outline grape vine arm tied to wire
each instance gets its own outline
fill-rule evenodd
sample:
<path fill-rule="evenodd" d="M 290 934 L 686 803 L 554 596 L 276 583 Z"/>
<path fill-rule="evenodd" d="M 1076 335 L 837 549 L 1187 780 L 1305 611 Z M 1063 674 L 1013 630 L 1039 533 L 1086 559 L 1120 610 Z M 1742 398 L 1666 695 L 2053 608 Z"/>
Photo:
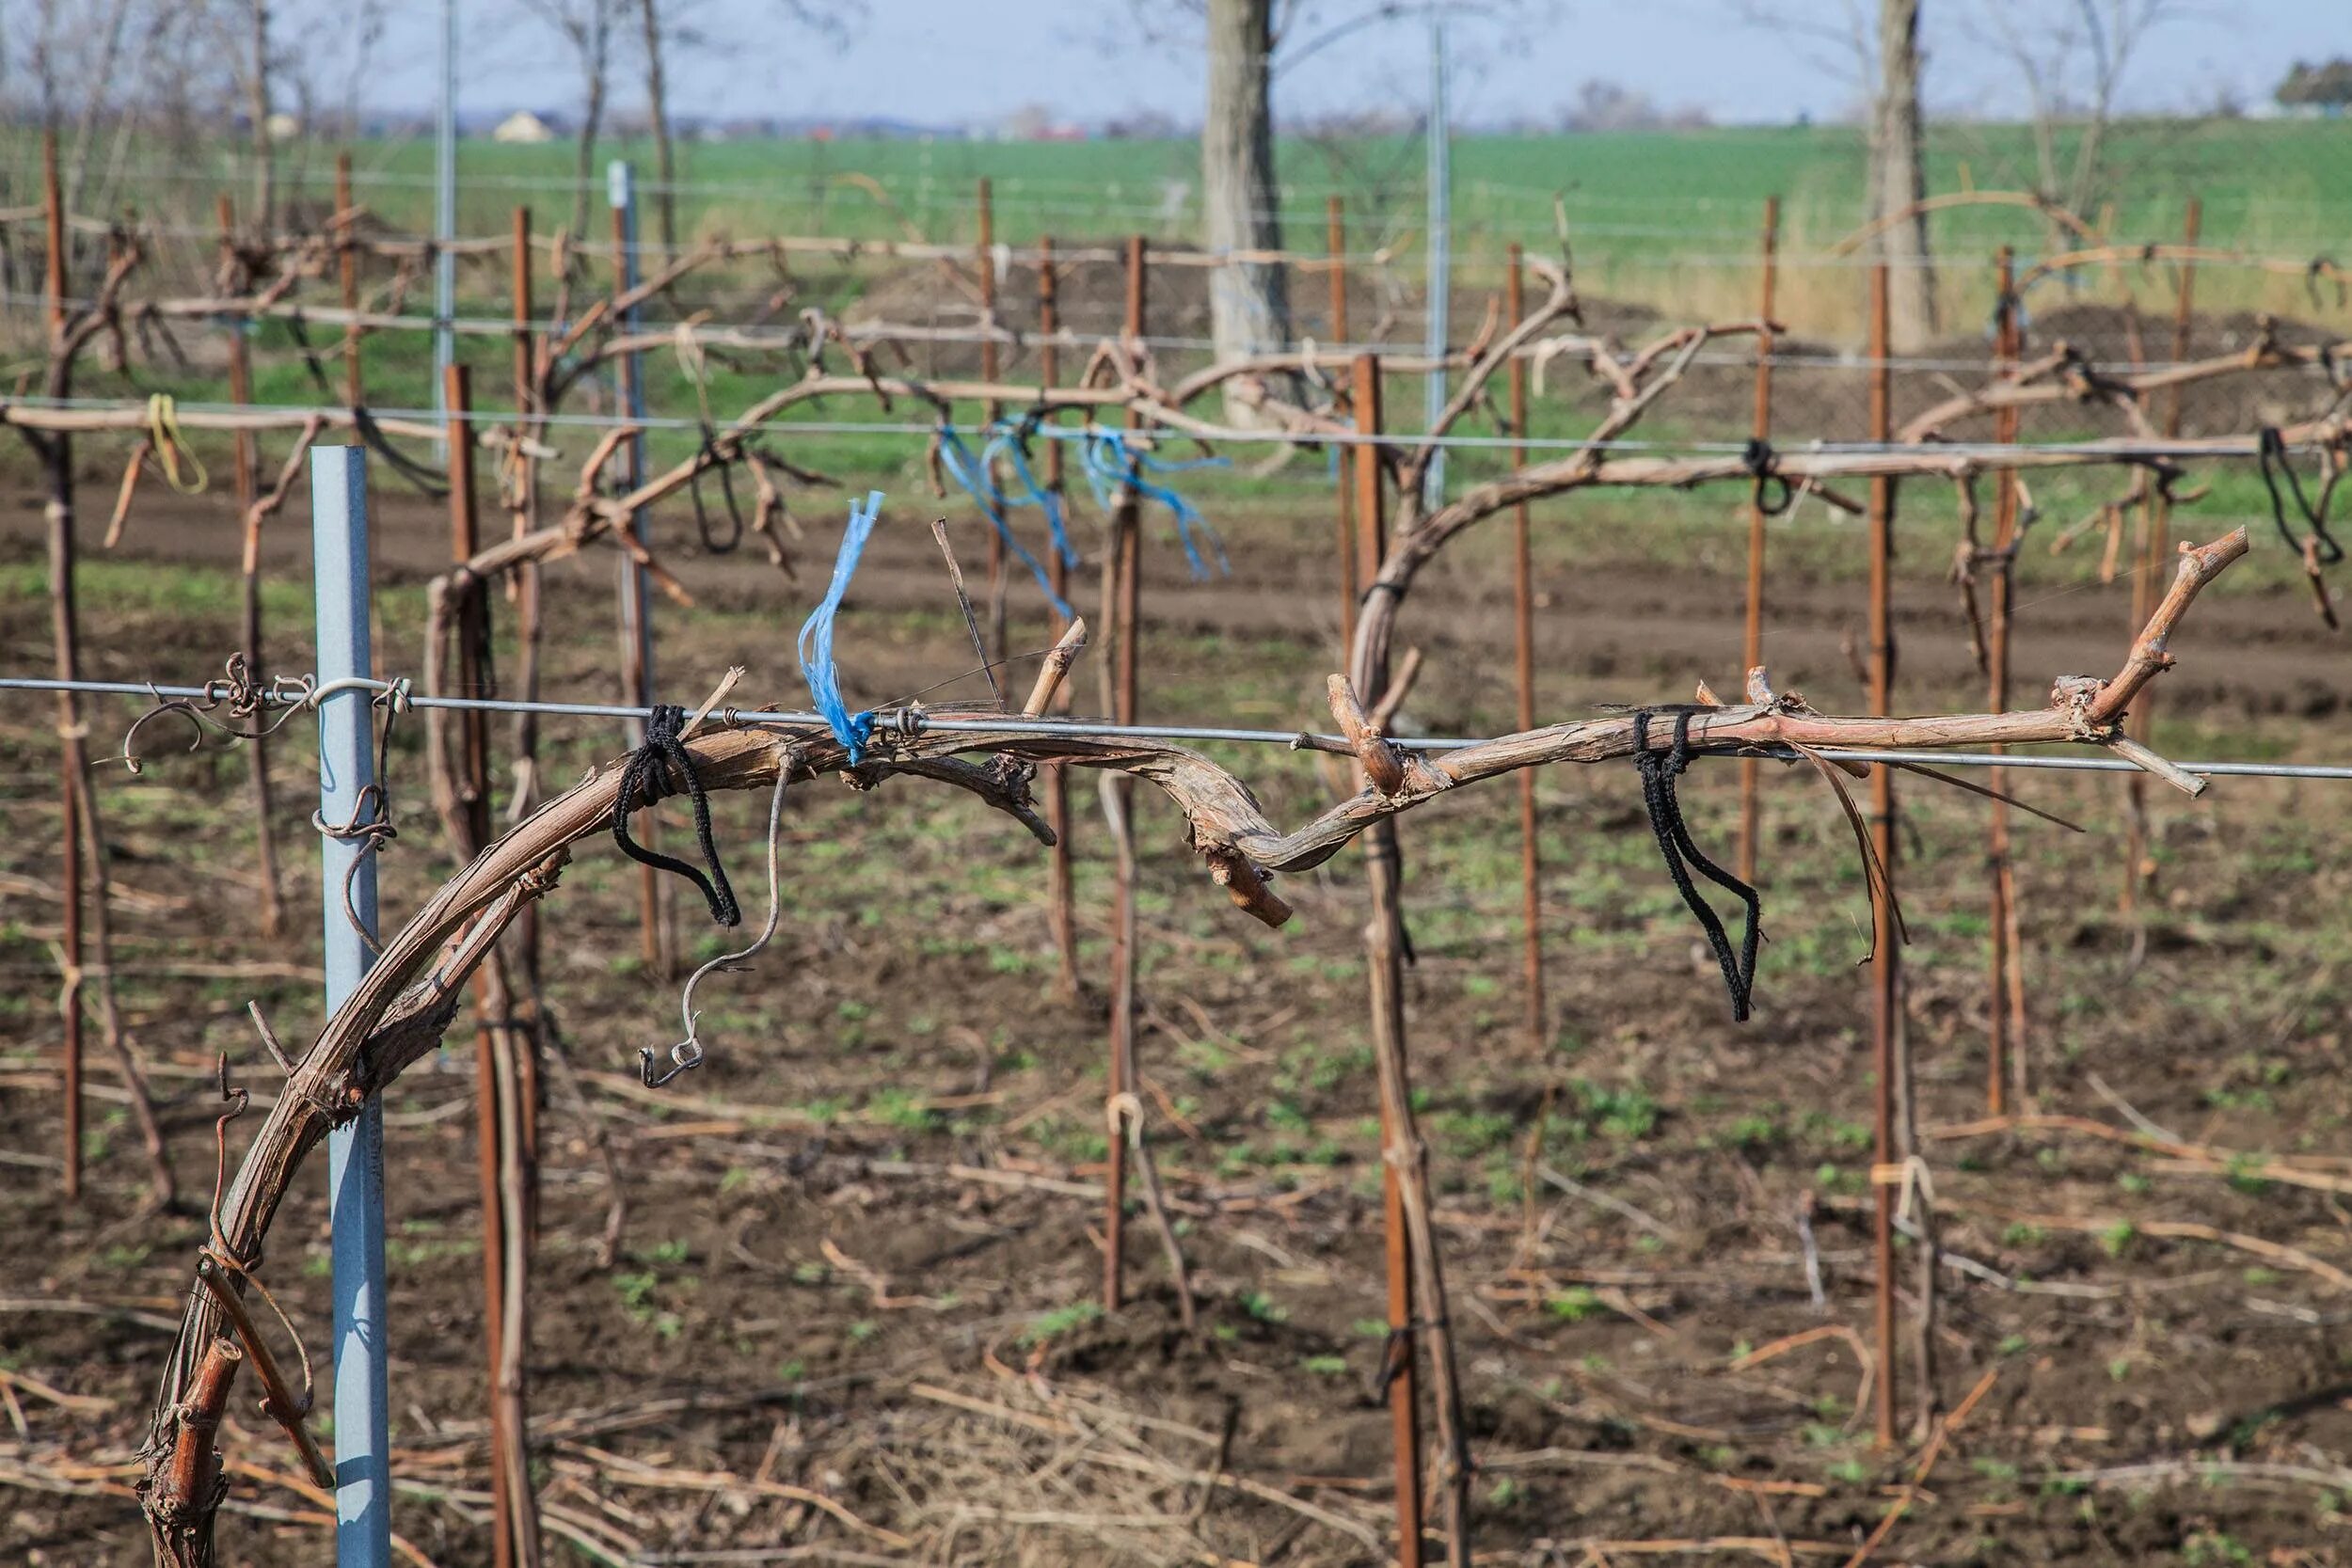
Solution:
<path fill-rule="evenodd" d="M 1031 766 L 1048 762 L 1120 771 L 1160 788 L 1184 816 L 1189 843 L 1238 907 L 1271 925 L 1292 913 L 1267 884 L 1267 874 L 1312 868 L 1369 827 L 1463 785 L 1551 762 L 1595 762 L 1633 754 L 1636 722 L 1629 714 L 1536 729 L 1437 755 L 1377 759 L 1393 790 L 1368 786 L 1290 833 L 1272 825 L 1247 784 L 1204 756 L 1172 746 L 1034 733 L 1028 726 L 902 735 L 876 729 L 858 765 L 828 725 L 751 723 L 722 712 L 682 741 L 706 789 L 748 789 L 840 771 L 867 787 L 898 773 L 950 784 L 974 793 L 1050 841 L 1026 794 Z M 539 810 L 479 853 L 386 942 L 384 956 L 302 1055 L 219 1204 L 220 1245 L 249 1267 L 305 1155 L 409 1065 L 431 1052 L 456 1014 L 467 977 L 526 907 L 551 892 L 576 844 L 606 829 L 627 778 L 624 767 L 609 765 Z M 1755 675 L 1749 703 L 1692 712 L 1687 737 L 1692 752 L 1772 744 L 1926 746 L 2089 742 L 2130 752 L 2120 721 L 2134 694 L 2171 663 L 2170 640 L 2200 590 L 2248 548 L 2244 531 L 2183 555 L 2175 580 L 2114 677 L 2061 679 L 2044 711 L 1899 719 L 1820 716 Z M 228 1323 L 216 1302 L 201 1291 L 192 1296 L 151 1421 L 140 1495 L 164 1561 L 185 1568 L 210 1560 L 211 1525 L 221 1499 L 220 1465 L 214 1452 L 229 1380 L 197 1386 L 195 1371 Z M 986 764 L 962 760 L 968 752 L 991 753 Z M 1366 749 L 1389 744 L 1367 729 Z"/>

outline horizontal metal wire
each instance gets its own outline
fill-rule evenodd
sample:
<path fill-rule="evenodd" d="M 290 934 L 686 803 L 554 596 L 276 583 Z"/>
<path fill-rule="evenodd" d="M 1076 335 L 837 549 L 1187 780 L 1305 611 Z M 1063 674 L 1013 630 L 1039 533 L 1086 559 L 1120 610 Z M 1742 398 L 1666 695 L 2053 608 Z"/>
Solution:
<path fill-rule="evenodd" d="M 1049 344 L 1060 348 L 1088 348 L 1108 337 L 1160 349 L 1214 353 L 1218 346 L 1212 338 L 1162 334 L 1130 335 L 1117 326 L 1084 328 L 1072 325 L 1073 306 L 1061 306 L 1063 324 L 1056 332 L 1012 326 L 939 325 L 918 321 L 836 323 L 852 337 L 880 343 L 904 335 L 909 341 L 1003 344 L 1019 349 Z M 1789 372 L 1860 374 L 1882 367 L 1898 372 L 1990 374 L 2001 368 L 1994 358 L 1779 350 L 1766 355 L 1727 349 L 1701 351 L 1690 356 L 1690 364 L 1752 370 L 1760 363 Z M 1422 347 L 1395 341 L 1328 341 L 1303 339 L 1264 345 L 1258 353 L 1312 353 L 1317 363 L 1331 368 L 1362 354 L 1420 361 L 1426 357 Z M 746 341 L 721 345 L 733 354 L 803 350 L 799 328 L 707 319 L 693 323 L 699 339 L 732 333 L 746 334 Z M 510 317 L 462 314 L 447 317 L 447 325 L 461 334 L 512 338 L 518 330 L 561 335 L 574 324 L 552 317 L 519 323 Z M 2155 374 L 2206 366 L 2210 359 L 2084 359 L 2074 368 L 2104 375 Z M 362 310 L 364 335 L 436 331 L 444 319 L 421 312 L 399 315 Z M 341 325 L 342 307 L 314 304 L 312 316 L 289 299 L 250 320 L 288 320 L 298 315 L 313 325 Z M 49 296 L 38 290 L 0 290 L 0 305 L 46 308 Z M 2327 373 L 2318 364 L 2281 363 L 2256 367 L 2254 372 L 2321 378 Z M 71 294 L 58 302 L 69 309 L 93 307 L 97 300 Z M 1393 312 L 1401 322 L 1419 321 L 1423 313 L 1418 306 Z M 249 318 L 231 309 L 215 319 L 236 323 Z M 667 329 L 655 325 L 642 335 L 662 335 Z M 1107 317 L 1118 313 L 1115 302 L 1102 312 Z M 658 356 L 664 347 L 640 351 Z M 1521 356 L 1533 356 L 1541 340 Z M 1416 368 L 1397 374 L 1425 374 Z M 977 317 L 976 309 L 954 312 Z"/>
<path fill-rule="evenodd" d="M 1276 745 L 1289 749 L 1349 752 L 1346 737 L 1329 733 L 1196 724 L 1129 724 L 1041 718 L 948 718 L 925 714 L 920 724 L 924 732 L 1136 740 L 1178 740 Z M 2132 763 L 2115 757 L 1946 751 L 1922 749 L 1815 748 L 1817 753 L 1840 760 L 1949 767 L 2126 773 L 2139 771 Z M 619 705 L 413 695 L 406 699 L 412 707 L 640 721 L 649 716 L 648 707 Z M 152 698 L 205 698 L 218 693 L 204 687 L 46 677 L 0 677 L 0 689 Z M 2187 773 L 2207 777 L 2242 777 L 2352 782 L 2352 766 L 2216 759 L 2178 764 Z M 730 708 L 725 711 L 743 722 L 827 726 L 825 716 L 812 711 Z M 1435 752 L 1467 750 L 1502 737 L 1391 737 L 1391 742 L 1402 750 Z M 1782 747 L 1740 747 L 1738 753 L 1800 761 L 1800 752 Z M 265 700 L 281 706 L 305 705 L 304 690 L 265 693 Z"/>
<path fill-rule="evenodd" d="M 2202 440 L 2102 438 L 2080 442 L 1788 440 L 1780 449 L 1784 455 L 1932 454 L 1940 460 L 1997 463 L 2006 455 L 2043 452 L 2093 454 L 2119 463 L 2157 459 L 2211 460 L 2258 457 L 2257 436 L 2244 435 Z M 1367 435 L 1347 431 L 1220 430 L 1203 438 L 1216 444 L 1263 444 L 1297 447 L 1374 445 L 1500 451 L 1612 451 L 1699 455 L 1744 453 L 1745 440 L 1615 438 L 1602 441 L 1570 436 L 1447 435 L 1432 437 L 1406 431 Z M 628 417 L 562 412 L 526 417 L 532 428 L 701 430 L 701 420 L 679 416 Z M 758 428 L 779 434 L 929 436 L 939 428 L 939 421 L 801 421 L 779 417 Z M 182 402 L 176 411 L 225 417 L 342 415 L 349 405 Z M 147 413 L 145 400 L 0 396 L 0 406 Z M 519 416 L 512 409 L 478 408 L 463 413 L 370 406 L 375 419 L 419 421 L 459 420 L 477 424 L 512 424 Z M 1079 441 L 1089 434 L 1083 425 L 1041 423 L 1032 434 L 1046 440 Z M 1183 430 L 1161 429 L 1155 438 L 1182 443 L 1192 438 Z M 2288 441 L 2290 450 L 2325 450 L 2325 440 Z M 2221 439 L 2243 442 L 2243 451 L 2217 446 Z"/>

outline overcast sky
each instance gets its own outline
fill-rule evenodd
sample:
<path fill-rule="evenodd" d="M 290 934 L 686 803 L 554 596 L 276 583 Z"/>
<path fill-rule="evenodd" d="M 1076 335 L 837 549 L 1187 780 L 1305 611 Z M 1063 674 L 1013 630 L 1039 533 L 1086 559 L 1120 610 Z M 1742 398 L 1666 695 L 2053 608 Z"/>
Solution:
<path fill-rule="evenodd" d="M 1180 10 L 1160 1 L 1147 10 L 1120 0 L 868 0 L 844 46 L 830 44 L 793 23 L 783 0 L 683 0 L 691 25 L 734 46 L 688 50 L 672 62 L 674 103 L 693 113 L 847 119 L 873 115 L 933 123 L 988 122 L 1033 102 L 1080 123 L 1152 109 L 1197 122 L 1202 93 L 1200 50 L 1184 32 L 1153 40 L 1136 19 Z M 1524 20 L 1514 29 L 1469 16 L 1454 24 L 1456 122 L 1550 116 L 1586 78 L 1613 78 L 1671 108 L 1694 104 L 1725 122 L 1836 118 L 1852 103 L 1851 84 L 1817 67 L 1838 53 L 1820 40 L 1742 23 L 1743 12 L 1768 8 L 1835 31 L 1854 0 L 1500 0 Z M 2183 0 L 2183 18 L 2151 34 L 2122 87 L 2126 108 L 2157 111 L 2208 108 L 2223 89 L 2259 105 L 2293 59 L 2352 53 L 2352 5 L 2345 0 Z M 1417 107 L 1426 93 L 1425 24 L 1403 20 L 1374 25 L 1319 51 L 1276 81 L 1276 116 L 1307 117 L 1399 103 Z M 522 7 L 458 0 L 467 38 L 459 99 L 470 113 L 512 107 L 571 108 L 580 93 L 566 57 Z M 1970 31 L 1985 0 L 1925 0 L 1930 111 L 2017 116 L 2025 101 L 1994 44 Z M 398 6 L 368 74 L 376 106 L 423 106 L 435 94 L 436 6 Z M 1372 0 L 1320 0 L 1309 8 L 1318 27 L 1372 8 Z M 2011 0 L 2022 15 L 2069 10 L 2066 0 Z M 623 104 L 637 102 L 634 60 L 621 65 Z"/>

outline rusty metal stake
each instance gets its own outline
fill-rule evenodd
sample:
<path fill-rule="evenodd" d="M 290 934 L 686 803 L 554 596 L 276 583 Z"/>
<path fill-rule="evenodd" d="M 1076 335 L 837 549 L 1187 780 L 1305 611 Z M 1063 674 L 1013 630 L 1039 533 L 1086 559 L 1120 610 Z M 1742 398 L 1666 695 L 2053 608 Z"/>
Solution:
<path fill-rule="evenodd" d="M 1773 336 L 1771 325 L 1775 306 L 1780 202 L 1777 195 L 1766 198 L 1760 249 L 1759 322 L 1751 436 L 1759 442 L 1770 438 L 1772 420 Z M 1763 626 L 1767 514 L 1762 503 L 1764 488 L 1760 482 L 1752 492 L 1749 513 L 1747 576 L 1742 672 L 1763 665 Z M 1750 757 L 1740 763 L 1740 824 L 1737 868 L 1740 880 L 1756 883 L 1760 824 L 1760 760 Z"/>
<path fill-rule="evenodd" d="M 1896 847 L 1892 770 L 1883 765 L 1872 769 L 1871 835 L 1887 881 L 1873 909 L 1873 976 L 1874 1148 L 1877 1174 L 1890 1170 L 1899 1161 L 1895 1124 L 1899 991 L 1899 937 L 1893 919 L 1893 885 Z M 1889 601 L 1895 481 L 1883 476 L 1873 478 L 1869 487 L 1868 712 L 1890 715 L 1895 655 Z M 1876 1344 L 1879 1360 L 1875 1431 L 1882 1445 L 1895 1442 L 1898 1376 L 1894 1235 L 1897 1185 L 1874 1179 L 1873 1243 Z M 1889 366 L 1888 268 L 1881 261 L 1869 272 L 1869 439 L 1882 442 L 1891 439 L 1891 381 Z"/>

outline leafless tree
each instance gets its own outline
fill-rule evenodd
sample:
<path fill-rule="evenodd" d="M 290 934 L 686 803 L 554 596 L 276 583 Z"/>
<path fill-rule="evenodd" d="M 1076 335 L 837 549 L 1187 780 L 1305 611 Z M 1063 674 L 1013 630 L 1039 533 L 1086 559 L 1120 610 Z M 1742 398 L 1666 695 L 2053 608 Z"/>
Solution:
<path fill-rule="evenodd" d="M 528 0 L 529 8 L 564 41 L 575 57 L 582 89 L 576 146 L 574 193 L 570 227 L 575 235 L 584 232 L 590 207 L 596 145 L 601 135 L 610 95 L 615 30 L 623 19 L 628 0 Z"/>
<path fill-rule="evenodd" d="M 660 244 L 673 251 L 677 244 L 675 187 L 677 174 L 668 86 L 668 63 L 674 52 L 713 47 L 713 36 L 691 24 L 692 0 L 636 0 L 644 75 L 646 121 L 654 142 L 657 188 L 656 214 Z M 862 0 L 777 0 L 776 8 L 786 22 L 837 47 L 846 43 L 865 15 Z"/>
<path fill-rule="evenodd" d="M 1920 92 L 1919 0 L 1881 0 L 1877 34 L 1879 62 L 1870 131 L 1870 217 L 1874 222 L 1894 219 L 1877 237 L 1879 256 L 1889 265 L 1889 331 L 1897 350 L 1917 349 L 1932 339 L 1936 324 L 1933 272 L 1925 214 L 1917 209 L 1926 195 Z"/>
<path fill-rule="evenodd" d="M 2178 0 L 1986 0 L 1970 9 L 1971 26 L 2014 68 L 2026 90 L 2033 133 L 2039 194 L 2074 213 L 2088 214 L 2111 194 L 2110 134 L 2122 86 L 2133 61 L 2152 33 L 2190 14 Z M 2061 138 L 2070 126 L 2075 132 L 2070 154 Z"/>
<path fill-rule="evenodd" d="M 1898 349 L 1916 348 L 1932 337 L 1935 325 L 1934 277 L 1925 214 L 1912 211 L 1925 196 L 1920 85 L 1924 56 L 1919 40 L 1921 0 L 1838 0 L 1834 14 L 1823 16 L 1820 8 L 1773 0 L 1735 0 L 1731 10 L 1744 24 L 1771 34 L 1824 74 L 1850 85 L 1867 116 L 1868 163 L 1866 182 L 1868 222 L 1885 227 L 1873 235 L 1873 251 L 1890 264 L 1889 330 Z"/>
<path fill-rule="evenodd" d="M 1278 250 L 1283 245 L 1274 160 L 1270 83 L 1274 31 L 1273 0 L 1209 0 L 1207 10 L 1207 102 L 1201 141 L 1205 242 L 1211 249 Z M 1277 263 L 1256 263 L 1216 268 L 1209 276 L 1213 339 L 1217 357 L 1233 357 L 1279 348 L 1290 335 L 1283 269 Z"/>
<path fill-rule="evenodd" d="M 239 63 L 255 161 L 254 220 L 266 229 L 273 219 L 275 204 L 275 141 L 271 122 L 273 116 L 272 80 L 274 64 L 269 0 L 247 0 L 246 19 L 246 50 Z"/>

